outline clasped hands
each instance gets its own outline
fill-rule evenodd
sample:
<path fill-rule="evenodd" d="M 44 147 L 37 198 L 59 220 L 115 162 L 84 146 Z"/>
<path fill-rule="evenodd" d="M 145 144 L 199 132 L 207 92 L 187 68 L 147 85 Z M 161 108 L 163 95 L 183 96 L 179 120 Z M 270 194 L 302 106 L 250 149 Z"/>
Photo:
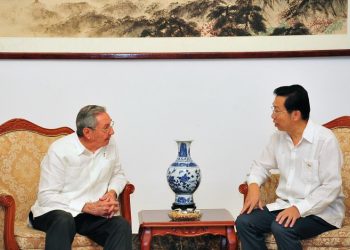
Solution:
<path fill-rule="evenodd" d="M 119 202 L 118 202 L 116 193 L 114 190 L 110 190 L 101 197 L 98 201 L 92 202 L 87 202 L 84 206 L 82 210 L 83 212 L 91 214 L 97 216 L 101 216 L 107 218 L 112 218 L 115 213 L 119 211 Z"/>
<path fill-rule="evenodd" d="M 248 187 L 248 192 L 242 209 L 240 213 L 242 214 L 245 213 L 249 214 L 256 208 L 263 210 L 263 204 L 260 198 L 260 190 L 259 186 L 255 183 L 251 183 Z M 292 206 L 290 207 L 285 209 L 280 212 L 276 217 L 276 221 L 280 224 L 284 224 L 284 227 L 293 227 L 297 219 L 301 217 L 300 213 L 297 207 L 296 206 Z"/>

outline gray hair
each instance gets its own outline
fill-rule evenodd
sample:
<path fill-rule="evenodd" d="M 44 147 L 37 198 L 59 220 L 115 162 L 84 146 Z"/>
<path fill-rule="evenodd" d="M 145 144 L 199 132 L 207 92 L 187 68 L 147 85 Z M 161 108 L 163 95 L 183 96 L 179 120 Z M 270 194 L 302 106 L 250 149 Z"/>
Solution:
<path fill-rule="evenodd" d="M 80 110 L 76 118 L 76 125 L 77 129 L 76 134 L 77 132 L 78 137 L 83 137 L 83 130 L 84 128 L 88 128 L 95 129 L 97 124 L 96 116 L 101 113 L 105 113 L 106 112 L 106 108 L 101 106 L 95 105 L 87 105 Z"/>

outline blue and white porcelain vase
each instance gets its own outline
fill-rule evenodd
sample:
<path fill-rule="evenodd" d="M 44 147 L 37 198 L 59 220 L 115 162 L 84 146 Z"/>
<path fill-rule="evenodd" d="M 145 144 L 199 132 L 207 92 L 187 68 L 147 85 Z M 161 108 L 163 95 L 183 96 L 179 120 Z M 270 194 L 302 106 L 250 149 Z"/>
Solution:
<path fill-rule="evenodd" d="M 170 165 L 167 171 L 167 180 L 170 187 L 175 193 L 175 201 L 171 208 L 184 210 L 191 209 L 196 209 L 196 207 L 193 198 L 193 194 L 199 186 L 201 178 L 200 169 L 197 164 L 192 161 L 190 153 L 190 146 L 192 141 L 176 141 L 178 145 L 178 155 L 176 161 Z"/>

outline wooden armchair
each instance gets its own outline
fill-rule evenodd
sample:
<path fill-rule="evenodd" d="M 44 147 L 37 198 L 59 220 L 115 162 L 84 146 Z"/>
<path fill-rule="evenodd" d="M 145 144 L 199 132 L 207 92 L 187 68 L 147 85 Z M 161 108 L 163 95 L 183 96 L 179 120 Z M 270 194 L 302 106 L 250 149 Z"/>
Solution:
<path fill-rule="evenodd" d="M 43 128 L 24 119 L 13 119 L 0 125 L 0 233 L 1 237 L 0 242 L 0 249 L 12 250 L 23 249 L 44 249 L 45 243 L 45 233 L 34 229 L 28 226 L 27 220 L 29 211 L 36 199 L 40 175 L 40 164 L 42 159 L 46 153 L 50 144 L 54 141 L 63 136 L 73 133 L 73 130 L 67 127 L 52 129 Z M 131 223 L 130 195 L 134 190 L 134 186 L 128 183 L 119 198 L 121 210 L 121 215 Z M 73 249 L 103 249 L 86 237 L 76 234 L 73 244 Z"/>
<path fill-rule="evenodd" d="M 345 213 L 345 218 L 342 228 L 326 232 L 313 238 L 302 241 L 303 249 L 311 250 L 312 249 L 336 249 L 341 250 L 350 249 L 350 172 L 350 116 L 343 116 L 324 124 L 324 126 L 331 129 L 338 139 L 343 154 L 344 160 L 342 171 L 343 190 L 345 197 L 345 204 L 346 208 Z M 266 203 L 270 203 L 276 199 L 275 191 L 278 184 L 279 175 L 273 174 L 269 180 L 261 187 L 262 200 Z M 265 239 L 268 249 L 277 249 L 274 237 L 270 234 L 268 234 Z M 239 186 L 239 191 L 246 197 L 248 189 L 247 184 L 244 183 Z"/>

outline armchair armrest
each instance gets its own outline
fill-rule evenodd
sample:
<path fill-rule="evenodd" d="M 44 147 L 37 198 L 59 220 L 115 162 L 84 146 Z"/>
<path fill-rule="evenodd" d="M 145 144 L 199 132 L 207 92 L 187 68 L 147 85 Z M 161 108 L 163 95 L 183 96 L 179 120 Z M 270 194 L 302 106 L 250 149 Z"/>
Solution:
<path fill-rule="evenodd" d="M 0 195 L 0 206 L 4 207 L 4 213 L 5 211 L 4 219 L 4 223 L 3 234 L 2 236 L 4 240 L 5 249 L 8 250 L 19 250 L 19 248 L 15 239 L 14 234 L 14 230 L 15 210 L 15 202 L 14 198 L 10 195 L 2 193 Z"/>
<path fill-rule="evenodd" d="M 135 188 L 133 184 L 129 183 L 128 182 L 124 188 L 123 192 L 119 195 L 119 199 L 121 215 L 131 224 L 131 210 L 130 199 L 130 195 L 134 192 Z"/>
<path fill-rule="evenodd" d="M 279 174 L 275 173 L 274 173 L 261 185 L 260 190 L 260 197 L 263 204 L 267 204 L 271 203 L 275 201 L 277 197 L 276 193 L 276 189 L 278 185 L 279 181 Z M 245 183 L 242 183 L 239 187 L 239 192 L 244 195 L 244 201 L 245 201 L 248 191 L 248 185 L 245 181 Z"/>
<path fill-rule="evenodd" d="M 244 201 L 245 201 L 248 191 L 248 185 L 246 182 L 239 185 L 239 192 L 244 195 Z"/>

